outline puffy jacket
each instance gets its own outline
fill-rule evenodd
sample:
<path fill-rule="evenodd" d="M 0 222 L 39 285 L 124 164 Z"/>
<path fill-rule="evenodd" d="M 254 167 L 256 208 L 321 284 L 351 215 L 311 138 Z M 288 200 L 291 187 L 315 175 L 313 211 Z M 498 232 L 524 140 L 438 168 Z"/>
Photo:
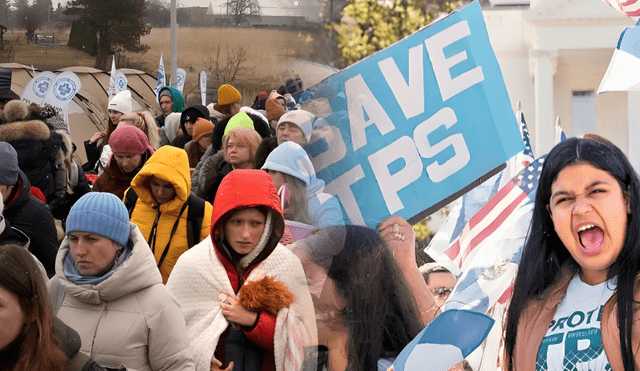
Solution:
<path fill-rule="evenodd" d="M 185 323 L 180 308 L 164 286 L 152 255 L 144 239 L 137 226 L 130 224 L 129 246 L 133 248 L 126 261 L 107 279 L 95 285 L 76 285 L 66 278 L 63 268 L 64 258 L 70 253 L 68 237 L 63 240 L 56 261 L 56 276 L 65 294 L 58 313 L 58 318 L 79 333 L 82 343 L 80 351 L 104 367 L 117 368 L 122 365 L 128 368 L 142 371 L 155 370 L 193 370 L 194 366 Z"/>
<path fill-rule="evenodd" d="M 46 204 L 36 197 L 31 195 L 30 191 L 31 185 L 25 174 L 21 171 L 19 171 L 18 183 L 14 187 L 14 195 L 5 203 L 4 216 L 13 226 L 26 234 L 30 240 L 29 250 L 35 255 L 45 268 L 49 277 L 52 277 L 55 273 L 55 265 L 56 255 L 58 251 L 58 243 L 57 232 L 54 220 L 50 210 Z"/>
<path fill-rule="evenodd" d="M 170 146 L 164 146 L 159 149 L 147 162 L 131 182 L 131 186 L 138 196 L 130 221 L 137 225 L 154 252 L 156 264 L 160 261 L 162 255 L 168 243 L 167 253 L 160 267 L 163 282 L 166 282 L 178 258 L 188 249 L 187 228 L 188 207 L 180 214 L 182 208 L 189 197 L 191 190 L 191 182 L 189 165 L 187 155 L 184 150 Z M 176 190 L 176 195 L 174 199 L 158 206 L 150 188 L 149 181 L 152 176 L 164 181 L 170 182 Z M 200 236 L 200 242 L 208 236 L 211 226 L 212 205 L 206 201 Z M 156 222 L 156 229 L 155 244 L 149 237 Z M 176 233 L 171 238 L 171 232 L 179 217 Z"/>
<path fill-rule="evenodd" d="M 63 144 L 63 138 L 59 133 L 51 132 L 49 128 L 44 122 L 37 120 L 29 120 L 27 108 L 22 101 L 10 101 L 5 107 L 4 118 L 8 123 L 0 125 L 0 140 L 10 143 L 15 149 L 18 154 L 18 161 L 20 169 L 26 174 L 32 186 L 39 188 L 50 202 L 54 197 L 56 164 L 59 153 Z M 58 196 L 63 198 L 64 192 Z"/>
<path fill-rule="evenodd" d="M 98 192 L 106 192 L 111 193 L 122 199 L 124 196 L 125 192 L 130 186 L 132 180 L 140 170 L 142 166 L 130 173 L 124 173 L 118 165 L 115 158 L 112 155 L 108 164 L 104 169 L 104 170 L 96 180 L 93 186 L 92 190 Z M 143 163 L 151 155 L 148 150 L 143 157 Z"/>
<path fill-rule="evenodd" d="M 291 367 L 282 368 L 286 345 L 291 339 L 283 338 L 283 329 L 289 328 L 297 330 L 306 345 L 317 344 L 315 321 L 311 298 L 300 260 L 287 249 L 278 243 L 284 229 L 284 220 L 274 186 L 268 174 L 260 170 L 233 170 L 221 185 L 213 208 L 211 238 L 204 241 L 187 252 L 180 258 L 167 284 L 168 289 L 176 298 L 183 309 L 196 359 L 198 370 L 209 370 L 212 355 L 226 364 L 224 360 L 228 323 L 221 315 L 218 297 L 219 293 L 237 294 L 244 282 L 254 280 L 268 275 L 282 282 L 294 293 L 296 300 L 289 309 L 289 316 L 283 313 L 286 309 L 281 309 L 276 316 L 261 310 L 254 328 L 242 329 L 248 340 L 266 350 L 261 370 L 295 370 Z M 264 224 L 269 236 L 264 235 L 257 247 L 247 255 L 234 258 L 222 235 L 223 225 L 227 215 L 238 208 L 265 206 L 270 209 L 271 221 Z M 285 325 L 285 321 L 294 321 L 294 326 Z M 280 325 L 276 328 L 276 319 Z M 301 370 L 302 364 L 297 364 Z M 316 364 L 311 368 L 316 370 Z"/>

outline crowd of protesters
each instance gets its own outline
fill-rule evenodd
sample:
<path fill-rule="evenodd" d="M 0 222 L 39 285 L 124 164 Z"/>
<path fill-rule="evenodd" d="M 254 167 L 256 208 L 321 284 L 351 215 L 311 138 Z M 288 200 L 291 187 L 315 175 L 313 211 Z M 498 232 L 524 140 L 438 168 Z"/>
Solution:
<path fill-rule="evenodd" d="M 347 224 L 338 200 L 325 191 L 325 183 L 317 177 L 307 147 L 319 137 L 330 135 L 330 121 L 338 119 L 331 109 L 344 103 L 327 85 L 316 90 L 313 98 L 296 102 L 287 86 L 257 95 L 251 107 L 242 106 L 242 94 L 232 85 L 220 86 L 215 104 L 188 106 L 179 90 L 164 86 L 158 93 L 159 116 L 146 111 L 134 112 L 131 92 L 123 91 L 109 100 L 107 128 L 83 142 L 88 161 L 80 166 L 73 158 L 75 146 L 50 110 L 21 102 L 7 87 L 0 87 L 0 250 L 0 370 L 300 370 L 357 371 L 386 370 L 404 347 L 439 314 L 456 283 L 456 277 L 439 264 L 417 266 L 413 226 L 394 214 L 374 228 Z M 532 369 L 543 362 L 561 370 L 564 353 L 540 345 L 550 337 L 570 345 L 571 340 L 552 325 L 578 309 L 586 313 L 601 306 L 602 340 L 589 367 L 633 370 L 638 354 L 634 280 L 638 272 L 638 178 L 625 157 L 615 145 L 597 137 L 566 141 L 551 152 L 543 169 L 532 222 L 545 230 L 528 239 L 521 259 L 527 268 L 519 272 L 506 324 L 504 369 Z M 291 228 L 307 230 L 306 238 L 292 237 Z M 470 369 L 467 361 L 455 367 Z M 579 296 L 591 300 L 578 303 Z"/>

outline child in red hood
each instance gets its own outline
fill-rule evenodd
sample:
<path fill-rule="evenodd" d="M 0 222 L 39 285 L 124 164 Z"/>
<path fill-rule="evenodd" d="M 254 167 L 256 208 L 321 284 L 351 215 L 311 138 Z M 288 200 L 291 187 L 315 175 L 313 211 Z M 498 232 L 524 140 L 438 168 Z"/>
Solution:
<path fill-rule="evenodd" d="M 279 242 L 284 230 L 284 219 L 275 187 L 268 174 L 260 170 L 234 170 L 221 181 L 213 208 L 211 236 L 182 255 L 176 264 L 167 283 L 167 287 L 181 305 L 189 332 L 198 370 L 289 370 L 316 369 L 316 356 L 308 351 L 317 345 L 317 333 L 313 307 L 303 268 L 298 258 Z M 236 358 L 230 363 L 230 350 L 237 350 L 233 341 L 239 337 L 246 336 L 244 359 L 245 365 L 241 366 Z M 249 362 L 257 360 L 261 365 L 253 369 Z"/>

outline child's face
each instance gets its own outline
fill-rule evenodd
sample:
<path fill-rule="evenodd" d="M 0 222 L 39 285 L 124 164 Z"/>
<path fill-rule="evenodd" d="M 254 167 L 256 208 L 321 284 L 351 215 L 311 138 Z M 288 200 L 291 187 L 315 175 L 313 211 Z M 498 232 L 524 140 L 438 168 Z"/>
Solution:
<path fill-rule="evenodd" d="M 265 216 L 261 211 L 256 208 L 248 208 L 235 211 L 224 226 L 224 237 L 233 250 L 237 253 L 243 255 L 249 254 L 257 245 L 263 233 L 265 226 Z"/>

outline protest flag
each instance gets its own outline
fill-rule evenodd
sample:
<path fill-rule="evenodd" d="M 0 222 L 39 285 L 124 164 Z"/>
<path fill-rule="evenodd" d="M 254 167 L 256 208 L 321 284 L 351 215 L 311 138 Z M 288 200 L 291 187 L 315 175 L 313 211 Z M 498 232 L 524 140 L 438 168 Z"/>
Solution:
<path fill-rule="evenodd" d="M 207 75 L 205 71 L 203 71 L 205 70 L 201 71 L 199 76 L 201 96 L 201 104 L 206 107 L 206 95 L 207 79 Z"/>
<path fill-rule="evenodd" d="M 176 87 L 182 94 L 183 92 L 184 86 L 186 78 L 186 72 L 183 68 L 179 68 L 177 69 L 176 78 Z"/>
<path fill-rule="evenodd" d="M 640 1 L 636 0 L 602 0 L 606 3 L 611 6 L 615 9 L 623 13 L 629 17 L 640 17 Z"/>
<path fill-rule="evenodd" d="M 156 96 L 158 95 L 161 88 L 165 86 L 166 86 L 166 79 L 164 66 L 163 59 L 163 54 L 161 53 L 159 64 L 158 74 L 158 78 L 156 92 Z"/>
<path fill-rule="evenodd" d="M 115 55 L 113 55 L 112 58 L 112 64 L 111 68 L 109 84 L 108 93 L 109 96 L 108 101 L 109 101 L 117 94 L 116 89 L 116 70 L 115 59 Z"/>
<path fill-rule="evenodd" d="M 397 357 L 389 370 L 398 371 L 446 371 L 455 365 L 459 363 L 481 344 L 494 324 L 494 320 L 483 314 L 462 310 L 450 310 L 439 315 L 408 344 Z"/>
<path fill-rule="evenodd" d="M 610 91 L 640 91 L 640 77 L 637 72 L 640 68 L 640 19 L 635 26 L 626 28 L 621 34 L 610 63 L 598 89 L 598 94 Z"/>
<path fill-rule="evenodd" d="M 566 140 L 566 136 L 563 130 L 560 125 L 560 118 L 558 117 L 556 122 L 555 129 L 554 141 L 554 145 L 556 145 L 565 140 Z"/>
<path fill-rule="evenodd" d="M 525 146 L 524 150 L 514 156 L 508 161 L 505 169 L 488 180 L 467 193 L 462 197 L 450 212 L 446 220 L 431 241 L 425 252 L 457 276 L 461 274 L 459 268 L 452 264 L 450 259 L 442 254 L 462 232 L 469 221 L 498 191 L 510 181 L 524 168 L 530 165 L 534 158 L 530 143 L 529 133 L 520 102 L 518 102 L 516 117 L 519 124 L 523 142 Z M 437 259 L 439 255 L 443 259 Z"/>

